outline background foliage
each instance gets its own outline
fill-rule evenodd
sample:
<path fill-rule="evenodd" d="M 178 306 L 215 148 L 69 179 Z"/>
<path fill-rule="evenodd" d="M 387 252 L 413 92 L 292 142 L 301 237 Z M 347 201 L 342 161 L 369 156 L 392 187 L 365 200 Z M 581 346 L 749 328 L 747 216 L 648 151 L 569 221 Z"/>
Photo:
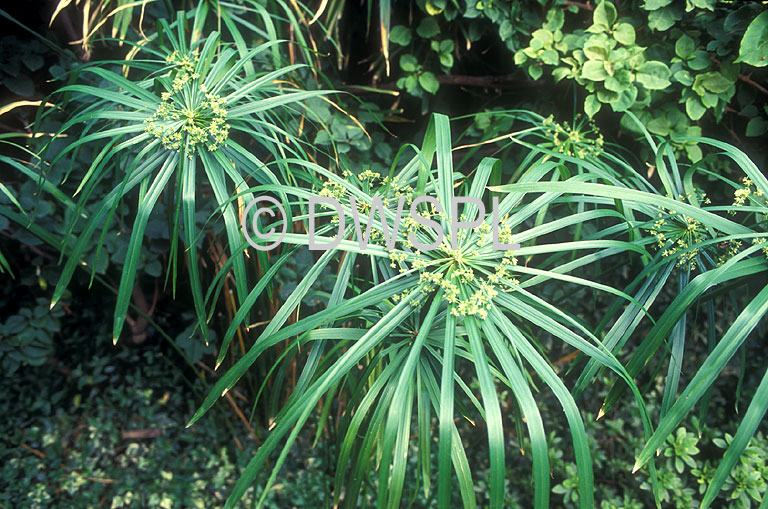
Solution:
<path fill-rule="evenodd" d="M 1 505 L 11 507 L 83 507 L 356 506 L 629 507 L 758 507 L 766 504 L 768 446 L 762 421 L 768 405 L 763 317 L 768 309 L 765 152 L 761 142 L 768 129 L 768 13 L 764 2 L 673 0 L 598 2 L 492 0 L 391 2 L 169 1 L 62 1 L 0 12 L 8 30 L 0 43 L 0 273 L 0 356 L 3 423 Z M 409 203 L 423 194 L 439 197 L 444 212 L 429 212 L 444 225 L 451 214 L 473 216 L 475 205 L 451 211 L 452 195 L 500 202 L 503 237 L 523 245 L 517 252 L 492 251 L 485 226 L 467 232 L 458 244 L 422 253 L 405 240 L 388 247 L 378 233 L 394 214 L 365 217 L 379 198 L 393 209 L 400 198 Z M 374 227 L 370 251 L 361 252 L 348 221 L 345 242 L 326 253 L 308 251 L 307 197 L 317 193 L 338 198 Z M 254 195 L 278 196 L 287 208 L 291 232 L 281 248 L 268 254 L 248 248 L 238 217 Z M 433 241 L 434 232 L 403 222 L 399 237 Z M 317 227 L 332 236 L 338 227 L 329 214 Z"/>

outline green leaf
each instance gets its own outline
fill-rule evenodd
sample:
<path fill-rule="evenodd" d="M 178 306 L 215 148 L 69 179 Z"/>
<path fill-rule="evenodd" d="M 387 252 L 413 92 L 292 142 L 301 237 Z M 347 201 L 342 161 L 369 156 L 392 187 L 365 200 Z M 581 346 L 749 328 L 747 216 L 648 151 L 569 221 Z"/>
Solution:
<path fill-rule="evenodd" d="M 681 292 L 665 311 L 642 341 L 629 361 L 626 366 L 629 373 L 637 374 L 655 352 L 666 340 L 669 333 L 681 317 L 703 292 L 715 285 L 765 271 L 764 263 L 759 260 L 738 261 L 748 255 L 753 248 L 748 248 L 719 267 L 699 275 Z M 688 140 L 706 143 L 731 152 L 727 154 L 737 160 L 747 157 L 726 144 L 706 138 L 688 138 Z M 606 411 L 613 407 L 624 388 L 614 385 L 605 401 Z M 751 168 L 745 161 L 743 167 L 748 175 L 758 175 L 759 171 Z M 742 230 L 739 224 L 733 228 L 728 226 L 726 230 L 732 232 Z M 684 146 L 696 146 L 691 143 Z"/>
<path fill-rule="evenodd" d="M 442 13 L 446 6 L 446 0 L 427 0 L 425 7 L 426 11 L 432 16 L 438 15 L 438 14 Z"/>
<path fill-rule="evenodd" d="M 689 71 L 685 70 L 680 70 L 675 72 L 673 76 L 675 80 L 688 87 L 692 85 L 694 81 Z"/>
<path fill-rule="evenodd" d="M 423 89 L 432 94 L 435 94 L 439 88 L 439 83 L 436 78 L 434 74 L 430 72 L 424 72 L 419 75 L 418 80 L 419 83 Z"/>
<path fill-rule="evenodd" d="M 607 60 L 610 53 L 610 48 L 604 46 L 593 44 L 589 44 L 591 45 L 585 46 L 583 50 L 588 59 L 593 60 L 603 61 Z"/>
<path fill-rule="evenodd" d="M 704 114 L 706 112 L 706 108 L 702 105 L 700 100 L 695 97 L 689 97 L 686 101 L 685 105 L 687 114 L 690 119 L 695 121 L 700 119 Z"/>
<path fill-rule="evenodd" d="M 701 507 L 705 509 L 711 505 L 729 475 L 751 440 L 768 409 L 768 370 L 761 381 L 738 429 L 729 444 L 722 461 L 718 466 L 702 501 Z"/>
<path fill-rule="evenodd" d="M 665 31 L 672 27 L 676 22 L 682 18 L 682 14 L 679 9 L 671 5 L 660 9 L 650 12 L 648 18 L 648 25 L 651 30 L 658 31 Z"/>
<path fill-rule="evenodd" d="M 716 108 L 718 101 L 718 97 L 716 94 L 705 92 L 700 98 L 703 105 L 708 108 Z"/>
<path fill-rule="evenodd" d="M 684 147 L 686 154 L 691 161 L 691 162 L 695 163 L 702 159 L 703 155 L 701 148 L 697 145 L 693 144 L 685 144 Z"/>
<path fill-rule="evenodd" d="M 413 93 L 418 87 L 418 79 L 416 74 L 412 74 L 404 78 L 400 78 L 397 83 L 399 87 L 403 88 L 409 93 Z"/>
<path fill-rule="evenodd" d="M 664 89 L 670 85 L 670 80 L 671 72 L 665 63 L 658 61 L 647 61 L 638 68 L 636 77 L 637 81 L 643 85 L 646 89 L 653 90 L 660 90 Z"/>
<path fill-rule="evenodd" d="M 141 250 L 141 245 L 149 216 L 165 185 L 173 173 L 179 156 L 175 155 L 167 160 L 161 170 L 155 178 L 147 192 L 142 197 L 133 227 L 126 256 L 126 261 L 122 272 L 114 315 L 113 336 L 113 343 L 116 344 L 124 323 L 133 290 L 137 267 Z"/>
<path fill-rule="evenodd" d="M 557 67 L 559 68 L 555 68 L 552 72 L 552 75 L 556 83 L 557 82 L 558 82 L 569 75 L 571 71 L 569 68 L 565 67 Z"/>
<path fill-rule="evenodd" d="M 604 0 L 595 9 L 593 15 L 593 23 L 604 29 L 606 31 L 610 30 L 617 18 L 617 14 L 615 6 L 611 2 Z"/>
<path fill-rule="evenodd" d="M 739 50 L 739 56 L 736 62 L 741 62 L 758 67 L 763 67 L 768 65 L 768 11 L 763 11 L 749 25 L 742 39 Z"/>
<path fill-rule="evenodd" d="M 434 17 L 430 16 L 422 19 L 417 29 L 417 34 L 422 38 L 428 39 L 434 37 L 440 33 L 440 29 L 438 24 Z"/>
<path fill-rule="evenodd" d="M 440 404 L 438 414 L 438 427 L 438 500 L 441 506 L 449 505 L 452 491 L 450 466 L 451 464 L 452 432 L 454 413 L 454 386 L 453 377 L 455 356 L 454 352 L 456 337 L 455 331 L 456 327 L 456 317 L 449 314 L 446 318 L 444 341 L 444 349 L 440 393 Z"/>
<path fill-rule="evenodd" d="M 572 395 L 545 359 L 529 343 L 516 327 L 494 306 L 491 310 L 494 321 L 514 345 L 515 347 L 551 389 L 560 402 L 570 426 L 579 475 L 578 481 L 580 492 L 580 508 L 585 509 L 594 507 L 594 481 L 591 456 L 589 450 L 588 441 L 578 409 Z M 493 337 L 490 337 L 492 347 L 494 346 Z M 503 352 L 499 351 L 499 357 L 503 357 Z M 544 480 L 539 484 L 544 484 Z"/>
<path fill-rule="evenodd" d="M 711 72 L 701 81 L 701 85 L 706 89 L 716 94 L 720 94 L 726 91 L 734 84 L 719 72 Z"/>
<path fill-rule="evenodd" d="M 21 74 L 16 77 L 5 77 L 2 82 L 10 91 L 17 95 L 24 97 L 31 97 L 35 91 L 34 82 L 26 74 Z"/>
<path fill-rule="evenodd" d="M 628 46 L 634 45 L 635 43 L 636 36 L 634 27 L 628 23 L 619 23 L 616 27 L 613 33 L 614 38 L 623 45 Z"/>
<path fill-rule="evenodd" d="M 682 316 L 672 330 L 668 339 L 670 346 L 670 360 L 667 373 L 667 377 L 662 399 L 662 403 L 660 413 L 661 418 L 665 416 L 677 395 L 678 391 L 680 376 L 682 369 L 682 361 L 684 354 L 686 330 L 686 317 Z M 687 271 L 679 271 L 677 275 L 678 277 L 678 293 L 683 291 L 690 281 L 690 273 Z M 684 428 L 678 429 L 678 439 L 687 436 Z M 677 472 L 682 472 L 682 461 L 676 465 Z"/>
<path fill-rule="evenodd" d="M 677 40 L 675 44 L 675 51 L 676 55 L 682 59 L 687 59 L 691 55 L 692 55 L 695 49 L 695 43 L 693 39 L 685 34 Z"/>
<path fill-rule="evenodd" d="M 711 61 L 709 53 L 703 50 L 696 50 L 693 55 L 693 58 L 688 61 L 687 62 L 688 67 L 693 70 L 702 70 L 710 67 Z"/>
<path fill-rule="evenodd" d="M 600 102 L 594 94 L 591 94 L 586 97 L 584 105 L 584 109 L 586 114 L 591 118 L 600 110 L 601 106 Z"/>
<path fill-rule="evenodd" d="M 667 6 L 671 4 L 674 0 L 646 0 L 642 7 L 643 9 L 651 11 L 659 9 Z"/>
<path fill-rule="evenodd" d="M 720 374 L 725 366 L 768 310 L 768 287 L 764 287 L 742 311 L 714 349 L 701 366 L 670 410 L 661 420 L 657 428 L 638 456 L 633 471 L 635 471 L 650 460 L 666 439 L 674 430 Z"/>
<path fill-rule="evenodd" d="M 628 89 L 630 85 L 629 80 L 625 78 L 627 78 L 627 73 L 625 70 L 624 73 L 613 76 L 608 76 L 605 80 L 605 87 L 609 90 L 615 92 L 621 92 Z"/>
<path fill-rule="evenodd" d="M 159 261 L 155 260 L 145 265 L 144 270 L 145 273 L 153 277 L 159 277 L 162 273 L 162 266 Z"/>
<path fill-rule="evenodd" d="M 403 46 L 407 46 L 411 42 L 412 36 L 411 29 L 407 27 L 401 25 L 397 25 L 391 29 L 390 34 L 390 41 L 396 44 Z"/>
<path fill-rule="evenodd" d="M 440 293 L 433 299 L 429 310 L 399 375 L 399 379 L 393 395 L 382 441 L 383 445 L 382 466 L 379 470 L 379 483 L 386 486 L 392 464 L 392 475 L 393 481 L 389 487 L 390 507 L 395 507 L 401 499 L 405 467 L 402 462 L 407 456 L 407 440 L 397 440 L 397 434 L 404 432 L 409 436 L 410 420 L 410 414 L 412 406 L 412 385 L 420 354 L 427 339 L 429 331 L 442 301 Z M 396 441 L 401 443 L 399 449 L 406 447 L 404 451 L 393 451 Z M 384 492 L 380 490 L 379 495 L 383 496 Z"/>
<path fill-rule="evenodd" d="M 605 89 L 598 89 L 596 95 L 599 100 L 604 103 L 615 103 L 619 101 L 619 93 L 615 92 Z"/>
<path fill-rule="evenodd" d="M 543 63 L 547 65 L 557 65 L 559 62 L 559 56 L 557 52 L 553 50 L 546 50 L 541 53 L 540 58 Z"/>
<path fill-rule="evenodd" d="M 546 22 L 542 27 L 554 33 L 557 30 L 562 29 L 564 22 L 564 13 L 563 9 L 559 8 L 551 8 L 547 13 L 546 18 Z"/>
<path fill-rule="evenodd" d="M 617 102 L 611 104 L 612 110 L 618 112 L 625 111 L 629 109 L 634 105 L 637 98 L 638 92 L 637 87 L 630 85 L 627 89 L 620 92 Z"/>
<path fill-rule="evenodd" d="M 526 183 L 509 184 L 491 188 L 492 191 L 505 192 L 556 192 L 585 193 L 596 196 L 602 196 L 614 199 L 619 199 L 640 204 L 647 204 L 652 203 L 655 208 L 663 207 L 675 210 L 680 213 L 688 215 L 704 223 L 728 233 L 749 233 L 751 230 L 726 218 L 700 208 L 664 197 L 641 191 L 610 185 L 572 182 L 573 178 L 566 182 Z M 716 140 L 702 139 L 713 145 Z"/>
<path fill-rule="evenodd" d="M 279 456 L 275 461 L 272 471 L 258 505 L 262 505 L 269 488 L 274 484 L 277 474 L 300 430 L 311 414 L 319 399 L 349 373 L 357 363 L 384 339 L 410 312 L 409 303 L 404 300 L 393 308 L 362 337 L 357 341 L 328 369 L 299 397 L 293 400 L 282 419 L 276 419 L 276 425 L 249 462 L 231 492 L 225 505 L 226 509 L 234 508 L 267 462 L 269 456 L 289 432 Z M 212 393 L 217 397 L 221 394 L 219 389 L 225 380 L 247 357 L 243 357 L 218 381 Z M 254 359 L 248 359 L 248 365 L 252 364 Z M 254 347 L 246 355 L 250 355 Z"/>
<path fill-rule="evenodd" d="M 753 137 L 760 136 L 767 132 L 768 132 L 768 121 L 761 117 L 754 117 L 748 122 L 746 130 L 746 136 Z"/>
<path fill-rule="evenodd" d="M 608 75 L 605 70 L 604 65 L 602 61 L 590 60 L 585 63 L 582 69 L 581 76 L 592 81 L 603 81 Z"/>
<path fill-rule="evenodd" d="M 696 8 L 704 9 L 708 10 L 713 11 L 717 0 L 686 0 L 686 13 Z"/>
<path fill-rule="evenodd" d="M 474 358 L 475 369 L 480 387 L 486 418 L 488 441 L 490 453 L 490 507 L 502 507 L 504 496 L 505 464 L 504 445 L 504 435 L 501 410 L 492 375 L 488 363 L 488 358 L 485 352 L 484 345 L 475 317 L 467 316 L 465 320 L 465 326 L 468 332 L 471 352 Z M 542 478 L 542 482 L 536 482 L 535 499 L 535 507 L 547 507 L 549 490 L 548 481 L 548 468 L 544 468 L 544 473 L 536 478 Z M 546 443 L 538 439 L 539 435 L 533 435 L 531 440 L 543 446 L 543 457 L 546 458 Z M 543 435 L 543 427 L 540 434 Z"/>
<path fill-rule="evenodd" d="M 497 357 L 522 410 L 525 422 L 529 430 L 534 468 L 534 485 L 535 489 L 534 502 L 535 507 L 548 507 L 549 477 L 549 459 L 547 451 L 548 447 L 541 417 L 534 398 L 524 376 L 520 371 L 516 361 L 513 357 L 508 346 L 504 343 L 500 334 L 487 320 L 481 323 L 486 334 L 486 342 L 490 343 Z M 506 332 L 510 334 L 507 338 L 511 338 L 514 332 L 509 328 Z M 502 320 L 493 320 L 498 323 Z"/>
<path fill-rule="evenodd" d="M 417 71 L 420 67 L 417 59 L 413 55 L 409 54 L 401 55 L 400 62 L 400 66 L 403 71 L 408 72 L 413 72 Z"/>
<path fill-rule="evenodd" d="M 509 19 L 505 19 L 499 27 L 499 35 L 502 41 L 509 39 L 516 33 L 516 29 Z"/>
<path fill-rule="evenodd" d="M 41 55 L 32 53 L 27 55 L 23 58 L 23 62 L 26 67 L 31 71 L 36 71 L 43 67 L 45 63 L 44 59 Z"/>

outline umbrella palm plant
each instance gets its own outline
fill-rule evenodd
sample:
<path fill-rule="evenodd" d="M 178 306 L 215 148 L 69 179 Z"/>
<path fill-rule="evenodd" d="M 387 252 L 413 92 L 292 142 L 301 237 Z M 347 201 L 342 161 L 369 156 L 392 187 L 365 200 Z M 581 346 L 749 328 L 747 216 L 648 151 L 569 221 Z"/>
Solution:
<path fill-rule="evenodd" d="M 437 497 L 442 507 L 451 503 L 454 477 L 464 506 L 476 505 L 471 468 L 455 415 L 486 421 L 490 477 L 490 506 L 503 506 L 509 430 L 529 436 L 536 508 L 548 507 L 550 476 L 545 426 L 534 397 L 539 379 L 560 403 L 571 431 L 582 508 L 594 506 L 591 455 L 576 399 L 598 371 L 609 369 L 619 375 L 600 412 L 611 410 L 629 387 L 643 421 L 647 443 L 638 454 L 636 469 L 648 464 L 654 486 L 653 454 L 699 400 L 705 402 L 715 379 L 768 310 L 768 289 L 759 290 L 719 340 L 713 324 L 716 287 L 733 289 L 767 270 L 765 222 L 768 181 L 746 156 L 725 143 L 699 138 L 732 158 L 747 176 L 741 185 L 706 170 L 702 163 L 682 169 L 667 143 L 658 144 L 645 132 L 662 185 L 659 191 L 629 165 L 570 130 L 530 113 L 515 112 L 510 118 L 529 121 L 534 127 L 499 137 L 524 155 L 509 184 L 499 185 L 502 161 L 485 157 L 465 173 L 456 170 L 448 118 L 436 115 L 413 158 L 385 175 L 345 167 L 340 176 L 315 163 L 298 133 L 313 113 L 304 101 L 329 92 L 301 90 L 304 64 L 284 65 L 272 13 L 251 0 L 241 3 L 203 2 L 133 47 L 127 60 L 84 65 L 59 92 L 76 112 L 60 129 L 72 140 L 57 154 L 54 142 L 41 157 L 59 166 L 87 151 L 92 160 L 81 175 L 74 163 L 67 172 L 79 180 L 75 203 L 37 172 L 3 155 L 3 161 L 33 179 L 65 205 L 72 219 L 61 245 L 69 258 L 53 294 L 55 306 L 100 227 L 99 247 L 120 206 L 137 196 L 135 216 L 118 294 L 112 337 L 119 337 L 129 305 L 147 223 L 162 196 L 170 205 L 171 270 L 183 242 L 198 324 L 207 335 L 208 301 L 215 300 L 229 271 L 233 273 L 239 305 L 219 348 L 219 366 L 235 335 L 284 262 L 310 243 L 310 233 L 290 233 L 278 258 L 256 253 L 262 273 L 252 288 L 239 218 L 243 203 L 264 192 L 279 196 L 290 213 L 282 220 L 313 233 L 308 201 L 317 194 L 339 200 L 346 225 L 325 209 L 318 234 L 336 233 L 339 240 L 324 251 L 242 357 L 222 376 L 190 423 L 194 423 L 269 350 L 289 340 L 272 370 L 276 378 L 285 377 L 285 365 L 303 366 L 297 382 L 276 417 L 274 428 L 246 469 L 227 503 L 233 506 L 274 452 L 279 457 L 267 484 L 271 484 L 303 426 L 315 416 L 321 429 L 335 400 L 342 402 L 335 494 L 347 507 L 355 507 L 366 479 L 376 470 L 378 506 L 400 506 L 413 430 L 417 431 L 417 468 L 426 493 L 431 490 L 430 448 L 437 437 Z M 201 180 L 210 185 L 229 245 L 229 256 L 204 296 L 197 250 L 201 232 L 197 222 Z M 703 506 L 710 505 L 768 408 L 766 373 L 704 497 Z M 710 316 L 710 354 L 680 392 L 687 312 L 703 301 Z M 669 355 L 659 425 L 654 431 L 634 381 L 658 352 Z M 566 285 L 584 292 L 602 292 L 616 297 L 597 324 L 588 323 L 552 298 L 551 288 Z M 569 389 L 545 354 L 561 341 L 589 359 L 573 389 Z M 584 272 L 632 256 L 643 268 L 627 288 L 619 290 Z M 735 188 L 734 205 L 713 207 L 700 197 L 693 184 L 703 173 Z M 662 290 L 676 278 L 675 298 L 634 348 L 630 339 Z M 323 275 L 333 271 L 336 278 L 325 309 L 299 318 L 303 303 Z M 503 413 L 499 394 L 507 388 L 514 396 L 511 415 Z M 397 206 L 418 211 L 430 226 L 398 215 Z M 298 29 L 297 17 L 279 0 L 285 18 Z M 252 49 L 239 29 L 248 29 L 259 43 Z M 221 32 L 208 30 L 214 10 Z M 627 346 L 630 350 L 626 366 L 616 359 Z M 22 214 L 7 208 L 3 213 L 22 223 Z M 437 199 L 432 208 L 418 202 L 425 196 Z M 112 180 L 107 195 L 97 196 L 104 182 Z M 266 27 L 257 29 L 250 19 L 260 16 Z M 470 161 L 480 148 L 476 144 L 462 162 Z M 11 191 L 0 185 L 0 192 L 14 203 Z M 454 231 L 457 220 L 473 225 Z M 305 46 L 303 62 L 314 58 Z M 358 242 L 364 230 L 370 246 Z M 0 254 L 0 270 L 10 268 Z M 517 246 L 498 248 L 493 241 Z"/>
<path fill-rule="evenodd" d="M 696 404 L 701 401 L 701 416 L 706 416 L 707 402 L 715 380 L 768 311 L 768 290 L 764 288 L 749 298 L 745 307 L 721 338 L 717 339 L 714 324 L 714 302 L 721 287 L 735 288 L 768 271 L 765 222 L 768 180 L 745 154 L 725 143 L 705 138 L 693 138 L 689 140 L 710 145 L 732 160 L 745 175 L 742 186 L 708 169 L 703 165 L 692 165 L 683 174 L 667 141 L 658 146 L 639 122 L 655 155 L 656 167 L 660 173 L 663 191 L 655 191 L 637 174 L 631 179 L 632 188 L 579 182 L 573 179 L 560 183 L 516 183 L 496 188 L 508 192 L 570 192 L 616 200 L 633 230 L 645 230 L 657 244 L 658 254 L 630 286 L 637 300 L 648 306 L 653 302 L 674 268 L 678 268 L 677 295 L 633 351 L 625 367 L 630 376 L 636 377 L 668 340 L 668 369 L 658 426 L 638 455 L 635 470 L 652 461 L 653 455 Z M 736 434 L 704 495 L 702 508 L 711 505 L 757 428 L 768 407 L 764 392 L 768 384 L 768 375 L 764 375 Z M 678 396 L 686 338 L 686 313 L 700 304 L 706 304 L 709 318 L 709 355 Z M 704 174 L 721 181 L 734 190 L 734 205 L 712 205 L 697 192 L 693 182 L 697 174 Z M 624 346 L 639 316 L 638 308 L 628 306 L 602 341 L 615 353 Z M 574 389 L 575 394 L 580 393 L 598 368 L 593 358 L 582 373 Z M 600 411 L 607 412 L 616 405 L 625 388 L 617 383 L 609 393 Z M 701 272 L 691 279 L 693 271 Z M 751 244 L 741 248 L 743 242 Z"/>
<path fill-rule="evenodd" d="M 344 223 L 338 246 L 325 250 L 247 353 L 221 377 L 189 424 L 194 423 L 232 386 L 265 351 L 287 339 L 311 346 L 296 387 L 276 417 L 274 429 L 246 468 L 227 504 L 233 506 L 256 476 L 272 452 L 281 451 L 269 480 L 272 484 L 289 448 L 321 399 L 340 392 L 348 395 L 337 467 L 337 495 L 349 507 L 356 506 L 362 481 L 374 463 L 378 466 L 378 504 L 394 508 L 400 504 L 414 413 L 419 452 L 418 463 L 426 491 L 430 484 L 429 448 L 433 415 L 437 422 L 438 454 L 438 501 L 449 505 L 455 474 L 465 506 L 475 506 L 472 477 L 454 417 L 462 401 L 470 401 L 486 422 L 490 459 L 490 504 L 502 507 L 506 457 L 505 430 L 514 419 L 501 414 L 498 385 L 508 386 L 516 398 L 518 430 L 525 428 L 530 438 L 536 507 L 548 507 L 550 469 L 543 423 L 534 398 L 531 373 L 542 380 L 560 402 L 571 429 L 583 508 L 593 506 L 592 466 L 583 424 L 573 397 L 540 349 L 546 338 L 561 340 L 617 373 L 633 391 L 648 434 L 652 431 L 639 392 L 618 360 L 580 320 L 536 294 L 548 281 L 607 292 L 629 302 L 638 302 L 623 292 L 573 274 L 577 270 L 621 253 L 648 257 L 643 242 L 622 240 L 627 230 L 625 219 L 608 200 L 569 197 L 566 190 L 546 192 L 536 199 L 525 199 L 525 193 L 511 192 L 492 202 L 496 209 L 484 215 L 479 206 L 488 201 L 487 182 L 500 161 L 484 158 L 468 177 L 454 170 L 449 123 L 445 116 L 436 115 L 417 154 L 404 167 L 385 176 L 366 171 L 338 176 L 318 166 L 297 160 L 291 162 L 322 178 L 322 187 L 313 192 L 339 200 L 346 218 L 356 217 L 359 224 Z M 518 181 L 545 186 L 567 175 L 579 182 L 598 180 L 621 186 L 620 177 L 609 165 L 561 158 L 559 154 L 533 146 Z M 285 325 L 320 273 L 335 265 L 338 275 L 326 309 Z M 418 208 L 420 196 L 436 197 L 439 207 L 419 209 L 446 233 L 454 220 L 482 219 L 471 229 L 456 234 L 454 243 L 407 217 L 397 220 L 397 206 Z M 251 187 L 253 194 L 268 192 L 292 197 L 285 205 L 296 210 L 292 220 L 307 221 L 306 205 L 313 191 L 280 185 Z M 220 360 L 223 355 L 261 288 L 254 288 L 223 338 Z M 595 224 L 595 233 L 577 240 L 547 242 L 569 235 L 569 229 L 581 223 Z M 493 222 L 499 222 L 498 241 L 523 245 L 515 250 L 493 248 Z M 298 246 L 309 246 L 309 234 L 288 233 L 283 241 Z M 332 218 L 319 229 L 319 234 L 336 230 L 335 212 L 325 211 L 320 216 Z M 359 241 L 363 230 L 371 242 L 366 249 Z M 479 395 L 470 389 L 472 379 L 479 381 Z M 523 132 L 521 136 L 542 130 L 538 127 Z"/>
<path fill-rule="evenodd" d="M 187 33 L 187 16 L 181 12 L 173 25 L 162 20 L 154 43 L 140 46 L 145 58 L 83 66 L 79 74 L 94 84 L 73 83 L 58 90 L 78 111 L 62 126 L 61 133 L 72 133 L 78 128 L 79 135 L 52 159 L 51 165 L 65 164 L 68 157 L 75 158 L 80 150 L 93 150 L 92 164 L 79 179 L 79 203 L 67 233 L 71 233 L 98 183 L 111 176 L 115 181 L 111 190 L 99 200 L 97 212 L 87 219 L 65 266 L 53 296 L 53 306 L 62 295 L 96 230 L 102 228 L 99 248 L 119 203 L 138 190 L 138 204 L 119 289 L 113 331 L 115 342 L 122 329 L 129 302 L 148 218 L 162 194 L 170 200 L 172 213 L 171 258 L 174 264 L 179 236 L 184 240 L 193 299 L 203 334 L 207 335 L 205 301 L 198 270 L 196 245 L 200 236 L 195 217 L 200 177 L 211 187 L 225 224 L 235 278 L 237 296 L 242 299 L 246 294 L 246 270 L 243 252 L 234 248 L 240 244 L 236 205 L 229 197 L 248 186 L 246 179 L 261 183 L 278 182 L 275 167 L 281 182 L 292 182 L 291 170 L 281 162 L 288 156 L 305 157 L 302 141 L 292 134 L 290 118 L 305 113 L 302 100 L 330 93 L 326 91 L 304 91 L 295 87 L 304 64 L 282 65 L 276 52 L 282 42 L 274 39 L 243 52 L 240 44 L 225 44 L 216 31 L 202 37 L 206 11 L 198 10 L 193 20 L 192 36 Z M 128 78 L 107 67 L 120 63 L 129 68 Z"/>

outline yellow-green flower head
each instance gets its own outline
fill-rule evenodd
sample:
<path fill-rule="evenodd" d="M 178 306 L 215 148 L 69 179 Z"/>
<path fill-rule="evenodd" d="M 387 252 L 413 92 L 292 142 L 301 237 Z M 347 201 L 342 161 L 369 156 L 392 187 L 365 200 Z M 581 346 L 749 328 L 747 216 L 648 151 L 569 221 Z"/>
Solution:
<path fill-rule="evenodd" d="M 389 249 L 381 232 L 376 227 L 370 230 L 369 245 L 384 247 L 388 254 L 389 266 L 400 274 L 414 272 L 419 274 L 419 283 L 425 285 L 425 292 L 442 290 L 444 298 L 449 304 L 449 312 L 458 317 L 473 316 L 481 320 L 486 318 L 494 298 L 501 292 L 512 292 L 520 283 L 511 273 L 518 261 L 512 250 L 500 251 L 491 249 L 493 228 L 485 221 L 473 230 L 459 231 L 459 248 L 454 250 L 447 238 L 437 248 L 427 252 L 422 252 L 414 248 L 409 238 L 410 233 L 430 238 L 432 230 L 417 222 L 406 211 L 401 217 L 393 250 Z M 358 187 L 373 197 L 380 196 L 382 205 L 388 210 L 395 210 L 401 198 L 408 207 L 414 197 L 414 189 L 398 178 L 383 177 L 378 173 L 366 169 L 356 175 L 346 170 L 342 174 L 346 180 L 357 180 Z M 325 197 L 330 197 L 345 205 L 350 205 L 349 194 L 345 185 L 337 180 L 326 180 L 322 185 L 318 194 Z M 505 216 L 501 220 L 501 227 L 498 233 L 500 243 L 510 244 L 514 242 L 512 230 L 503 223 L 509 218 Z M 356 195 L 355 202 L 359 217 L 370 216 L 372 204 Z M 445 214 L 437 211 L 431 204 L 419 213 L 422 217 L 436 220 L 445 219 Z M 331 216 L 331 223 L 337 223 L 339 218 L 335 214 Z M 404 295 L 395 295 L 395 301 L 403 300 Z"/>
<path fill-rule="evenodd" d="M 146 131 L 160 140 L 164 148 L 177 151 L 184 149 L 187 157 L 192 158 L 199 147 L 204 147 L 209 151 L 215 151 L 225 143 L 229 136 L 229 126 L 223 98 L 208 91 L 195 70 L 198 60 L 197 50 L 189 54 L 181 55 L 176 51 L 166 57 L 166 62 L 171 66 L 167 75 L 171 80 L 171 89 L 161 93 L 160 101 L 154 114 L 144 121 Z"/>
<path fill-rule="evenodd" d="M 672 210 L 660 209 L 658 218 L 647 231 L 656 238 L 656 244 L 658 249 L 662 250 L 662 257 L 677 257 L 677 267 L 696 270 L 696 259 L 699 252 L 699 248 L 688 249 L 710 238 L 708 231 L 700 221 L 683 214 L 679 214 Z"/>
<path fill-rule="evenodd" d="M 583 159 L 589 155 L 595 156 L 600 155 L 603 151 L 604 139 L 602 133 L 599 132 L 592 120 L 588 122 L 585 129 L 582 129 L 583 125 L 573 128 L 566 123 L 557 123 L 552 115 L 542 121 L 543 132 L 546 137 L 551 140 L 553 150 L 564 154 L 568 156 L 575 156 Z"/>

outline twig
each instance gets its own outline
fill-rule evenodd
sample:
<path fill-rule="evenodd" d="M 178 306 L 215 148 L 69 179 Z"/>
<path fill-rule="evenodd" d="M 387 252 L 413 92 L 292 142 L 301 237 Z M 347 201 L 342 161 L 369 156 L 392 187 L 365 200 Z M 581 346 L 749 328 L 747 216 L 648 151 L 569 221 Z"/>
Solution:
<path fill-rule="evenodd" d="M 764 94 L 768 95 L 768 89 L 767 89 L 751 79 L 751 74 L 749 75 L 739 74 L 738 79 L 744 82 L 749 84 Z"/>
<path fill-rule="evenodd" d="M 46 361 L 46 364 L 52 365 L 56 371 L 66 376 L 71 375 L 71 369 L 63 364 L 56 358 L 51 358 Z"/>
<path fill-rule="evenodd" d="M 36 246 L 25 244 L 24 247 L 25 247 L 34 253 L 40 256 L 49 260 L 53 260 L 57 258 L 43 251 Z M 13 236 L 4 232 L 0 232 L 0 236 L 1 235 L 10 239 Z"/>
<path fill-rule="evenodd" d="M 736 143 L 738 145 L 742 145 L 742 141 L 733 129 L 732 127 L 728 126 L 726 128 L 729 133 Z"/>
<path fill-rule="evenodd" d="M 122 439 L 127 440 L 139 440 L 144 439 L 157 438 L 163 435 L 163 430 L 159 428 L 147 428 L 145 429 L 122 430 L 121 435 Z"/>
<path fill-rule="evenodd" d="M 476 76 L 466 75 L 440 75 L 435 78 L 440 84 L 491 88 L 532 87 L 537 87 L 545 84 L 544 80 L 531 80 L 523 78 L 519 73 L 517 74 Z M 397 85 L 393 82 L 379 84 L 374 90 L 370 87 L 359 87 L 352 85 L 344 87 L 344 90 L 360 93 L 369 92 L 387 93 L 388 91 L 397 90 Z"/>
<path fill-rule="evenodd" d="M 228 392 L 224 397 L 232 407 L 238 417 L 244 425 L 251 436 L 255 439 L 258 444 L 260 441 L 254 430 L 241 410 L 232 397 Z"/>
<path fill-rule="evenodd" d="M 31 447 L 24 443 L 20 444 L 22 448 L 24 448 L 28 450 L 35 455 L 45 460 L 46 456 L 43 452 L 42 452 L 38 450 Z"/>
<path fill-rule="evenodd" d="M 590 11 L 594 11 L 594 6 L 593 6 L 588 2 L 584 3 L 572 1 L 571 2 L 570 0 L 565 2 L 564 6 L 574 6 L 579 8 L 582 9 Z"/>
<path fill-rule="evenodd" d="M 506 74 L 508 75 L 490 76 L 449 75 L 437 76 L 437 81 L 442 84 L 448 84 L 470 86 L 489 88 L 521 87 L 537 87 L 545 82 L 538 80 L 533 81 L 520 78 L 519 74 Z"/>
<path fill-rule="evenodd" d="M 751 75 L 738 74 L 738 79 L 752 86 L 764 94 L 768 95 L 768 89 L 767 89 L 758 83 L 751 79 Z M 712 61 L 718 65 L 721 65 L 721 63 L 718 59 L 714 57 L 710 57 L 711 61 Z"/>

